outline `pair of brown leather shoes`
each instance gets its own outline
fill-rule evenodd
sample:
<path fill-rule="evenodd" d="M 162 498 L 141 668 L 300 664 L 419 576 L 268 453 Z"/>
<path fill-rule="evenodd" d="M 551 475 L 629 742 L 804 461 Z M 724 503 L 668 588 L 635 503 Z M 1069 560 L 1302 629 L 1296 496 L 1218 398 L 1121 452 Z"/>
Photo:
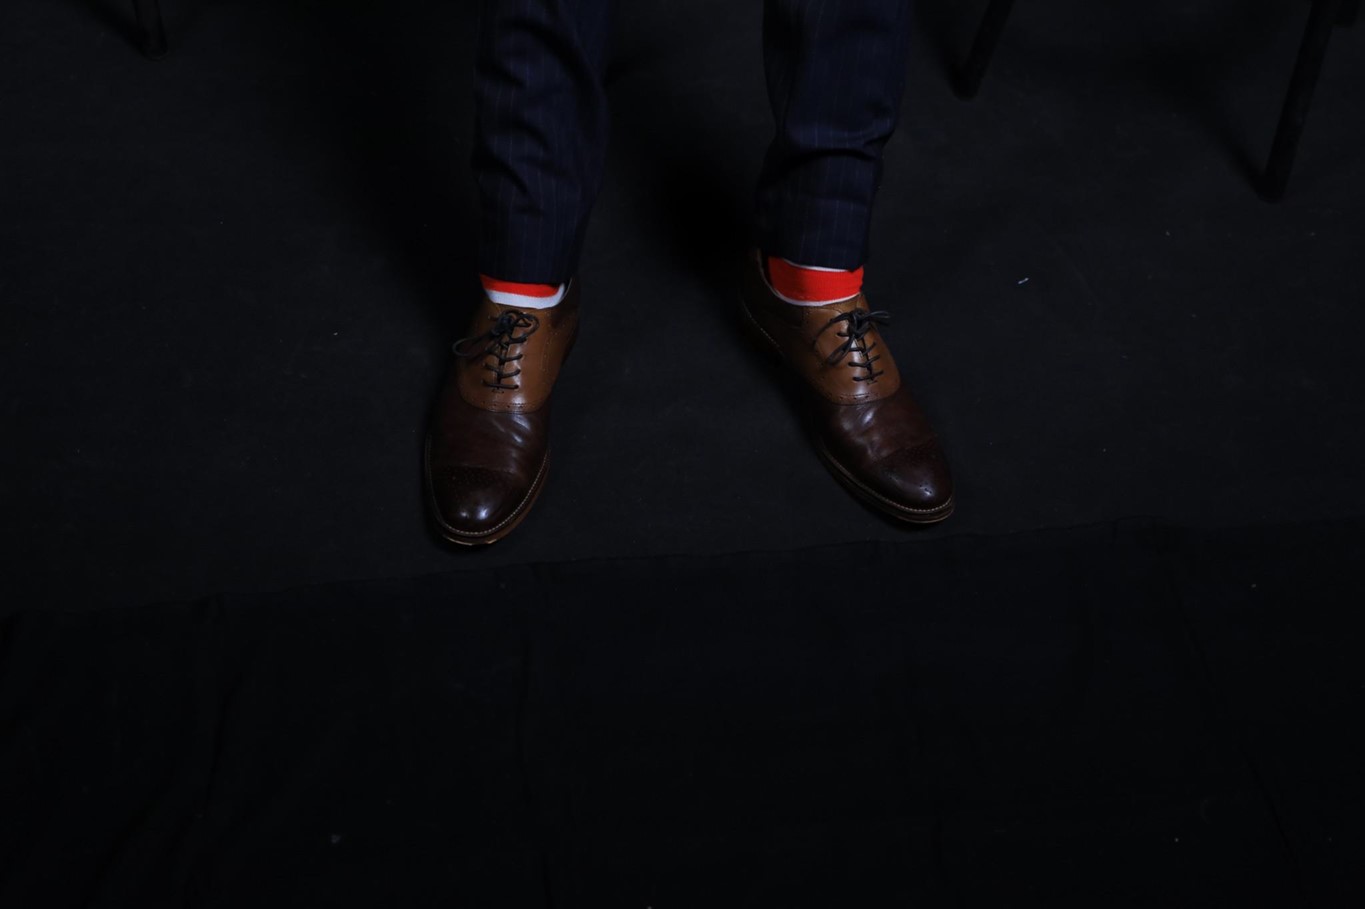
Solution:
<path fill-rule="evenodd" d="M 798 394 L 819 456 L 839 481 L 867 504 L 901 521 L 923 524 L 941 521 L 953 511 L 952 485 L 947 463 L 925 416 L 911 396 L 877 330 L 888 316 L 870 310 L 863 295 L 826 306 L 793 306 L 775 295 L 766 282 L 757 252 L 747 262 L 741 282 L 742 317 L 760 345 L 776 354 L 798 379 Z M 558 306 L 543 310 L 515 310 L 484 299 L 475 314 L 471 336 L 455 344 L 456 356 L 435 406 L 426 443 L 425 462 L 429 502 L 436 526 L 444 538 L 464 546 L 492 543 L 506 536 L 524 519 L 544 485 L 549 460 L 548 427 L 551 391 L 577 331 L 579 291 L 575 280 Z"/>

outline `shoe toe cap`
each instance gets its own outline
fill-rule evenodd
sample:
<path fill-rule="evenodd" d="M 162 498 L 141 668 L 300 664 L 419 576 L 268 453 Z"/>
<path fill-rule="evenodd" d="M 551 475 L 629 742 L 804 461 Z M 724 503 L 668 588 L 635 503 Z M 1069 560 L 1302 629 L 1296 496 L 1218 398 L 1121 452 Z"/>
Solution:
<path fill-rule="evenodd" d="M 528 500 L 532 487 L 511 473 L 477 467 L 460 466 L 447 469 L 432 477 L 433 504 L 440 522 L 449 533 L 476 538 L 495 534 L 517 516 L 523 504 Z"/>
<path fill-rule="evenodd" d="M 912 448 L 897 451 L 877 463 L 875 473 L 869 478 L 875 492 L 900 508 L 916 514 L 933 514 L 946 511 L 952 505 L 952 482 L 947 461 L 936 442 L 930 441 Z"/>

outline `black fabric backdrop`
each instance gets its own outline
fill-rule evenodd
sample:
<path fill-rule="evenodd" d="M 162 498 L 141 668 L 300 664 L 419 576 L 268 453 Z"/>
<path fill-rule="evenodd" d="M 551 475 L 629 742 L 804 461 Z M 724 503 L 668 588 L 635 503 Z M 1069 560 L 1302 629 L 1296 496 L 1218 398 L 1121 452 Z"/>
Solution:
<path fill-rule="evenodd" d="M 874 304 L 893 311 L 897 358 L 944 433 L 960 484 L 959 513 L 942 527 L 912 533 L 870 515 L 823 473 L 778 386 L 734 325 L 732 268 L 747 239 L 751 191 L 769 127 L 758 56 L 759 2 L 624 3 L 610 89 L 616 117 L 608 176 L 583 261 L 584 332 L 556 396 L 555 476 L 517 535 L 484 552 L 450 552 L 422 523 L 418 452 L 427 404 L 472 300 L 469 67 L 475 2 L 165 2 L 175 51 L 151 65 L 129 47 L 129 10 L 112 0 L 10 0 L 0 10 L 0 361 L 5 406 L 0 674 L 0 906 L 585 906 L 816 905 L 1357 906 L 1363 893 L 1361 586 L 1365 493 L 1360 471 L 1365 29 L 1337 32 L 1286 203 L 1263 204 L 1248 183 L 1267 148 L 1306 12 L 1306 3 L 1021 1 L 979 101 L 953 99 L 945 71 L 963 52 L 981 5 L 921 0 L 903 126 L 890 147 L 868 278 Z"/>
<path fill-rule="evenodd" d="M 3 641 L 0 901 L 7 906 L 563 906 L 852 905 L 1007 906 L 1355 906 L 1362 889 L 1361 641 L 1359 526 L 1329 523 L 1266 531 L 1195 533 L 1141 522 L 1034 534 L 954 537 L 915 544 L 854 544 L 776 554 L 546 564 L 91 613 L 24 612 L 6 622 Z"/>

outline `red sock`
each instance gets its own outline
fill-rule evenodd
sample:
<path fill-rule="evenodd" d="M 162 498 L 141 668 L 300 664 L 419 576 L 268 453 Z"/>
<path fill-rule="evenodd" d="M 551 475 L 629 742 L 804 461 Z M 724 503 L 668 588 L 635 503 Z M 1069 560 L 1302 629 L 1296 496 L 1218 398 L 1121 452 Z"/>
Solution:
<path fill-rule="evenodd" d="M 777 295 L 788 302 L 800 305 L 820 305 L 852 298 L 861 292 L 864 270 L 861 266 L 854 270 L 844 270 L 798 265 L 776 256 L 766 256 L 766 275 L 770 285 Z"/>
<path fill-rule="evenodd" d="M 479 275 L 485 292 L 492 301 L 502 306 L 539 309 L 552 307 L 562 299 L 566 285 L 535 284 L 506 281 L 485 275 Z"/>

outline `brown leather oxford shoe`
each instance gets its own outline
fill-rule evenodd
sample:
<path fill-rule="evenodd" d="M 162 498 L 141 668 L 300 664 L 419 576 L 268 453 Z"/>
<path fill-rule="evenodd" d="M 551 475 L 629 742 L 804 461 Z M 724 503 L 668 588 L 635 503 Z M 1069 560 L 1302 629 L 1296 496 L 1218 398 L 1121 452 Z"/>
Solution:
<path fill-rule="evenodd" d="M 501 306 L 484 297 L 474 316 L 470 336 L 454 344 L 455 357 L 431 415 L 425 448 L 425 474 L 429 505 L 436 528 L 446 540 L 463 545 L 487 544 L 502 539 L 523 520 L 543 488 L 549 463 L 548 429 L 551 391 L 577 333 L 579 295 L 576 281 L 572 281 L 562 302 L 548 309 L 517 309 Z"/>
<path fill-rule="evenodd" d="M 766 282 L 760 253 L 754 252 L 746 262 L 741 281 L 741 300 L 745 321 L 761 346 L 774 352 L 799 379 L 801 407 L 809 425 L 817 454 L 839 481 L 865 503 L 899 520 L 922 525 L 948 518 L 954 507 L 951 474 L 933 429 L 906 386 L 877 328 L 888 320 L 888 313 L 870 311 L 864 295 L 822 306 L 797 306 L 780 299 Z"/>

